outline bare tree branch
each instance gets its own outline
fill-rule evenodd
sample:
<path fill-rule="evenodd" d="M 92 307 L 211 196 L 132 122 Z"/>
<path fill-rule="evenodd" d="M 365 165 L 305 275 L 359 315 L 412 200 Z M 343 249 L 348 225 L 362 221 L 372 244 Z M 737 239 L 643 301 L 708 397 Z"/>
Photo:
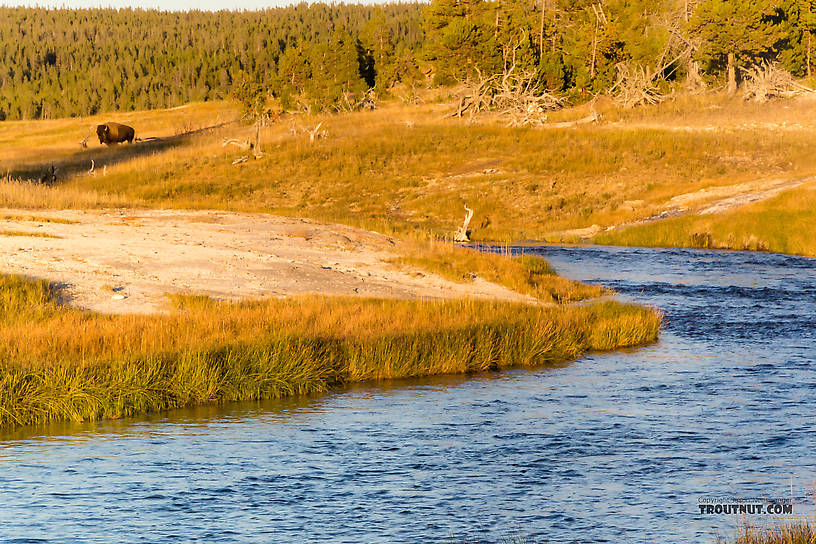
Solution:
<path fill-rule="evenodd" d="M 743 99 L 759 102 L 765 102 L 774 97 L 780 97 L 787 98 L 804 94 L 808 94 L 816 92 L 812 89 L 796 82 L 792 75 L 775 62 L 766 62 L 759 65 L 745 70 Z"/>
<path fill-rule="evenodd" d="M 512 64 L 501 73 L 485 76 L 477 69 L 477 78 L 462 84 L 462 90 L 457 108 L 450 116 L 460 118 L 467 113 L 471 118 L 476 114 L 489 111 L 495 112 L 509 118 L 508 126 L 542 125 L 546 119 L 546 112 L 563 107 L 559 98 L 551 94 L 537 89 L 538 80 L 536 71 L 521 72 L 516 69 L 516 65 Z"/>

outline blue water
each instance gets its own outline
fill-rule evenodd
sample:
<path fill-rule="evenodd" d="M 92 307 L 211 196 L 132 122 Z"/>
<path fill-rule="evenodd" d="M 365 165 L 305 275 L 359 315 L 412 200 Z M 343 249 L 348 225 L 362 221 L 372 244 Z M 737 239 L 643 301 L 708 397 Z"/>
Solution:
<path fill-rule="evenodd" d="M 0 542 L 342 542 L 493 542 L 519 534 L 534 542 L 715 542 L 717 535 L 733 536 L 738 521 L 731 515 L 700 515 L 697 500 L 708 497 L 790 497 L 792 485 L 797 517 L 813 515 L 812 489 L 816 482 L 816 394 L 816 260 L 765 254 L 610 248 L 526 248 L 522 251 L 544 254 L 563 275 L 614 287 L 624 299 L 657 306 L 667 314 L 660 344 L 627 352 L 591 355 L 557 368 L 364 385 L 317 397 L 193 409 L 123 421 L 53 426 L 19 430 L 0 436 Z M 773 519 L 756 515 L 750 520 L 765 524 Z"/>

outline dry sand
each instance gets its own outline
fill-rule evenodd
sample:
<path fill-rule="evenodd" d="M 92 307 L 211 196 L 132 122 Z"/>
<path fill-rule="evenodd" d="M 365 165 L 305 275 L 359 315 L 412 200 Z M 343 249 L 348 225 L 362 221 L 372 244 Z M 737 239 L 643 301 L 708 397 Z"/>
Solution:
<path fill-rule="evenodd" d="M 41 211 L 0 209 L 0 272 L 48 280 L 58 285 L 66 302 L 77 307 L 107 313 L 155 313 L 168 307 L 166 294 L 176 293 L 205 295 L 225 300 L 256 299 L 312 293 L 369 297 L 442 299 L 468 297 L 531 302 L 531 298 L 478 279 L 468 284 L 455 283 L 434 275 L 398 268 L 386 262 L 395 256 L 396 242 L 383 235 L 349 227 L 262 214 L 244 214 L 214 211 L 142 210 L 76 211 Z M 46 219 L 67 221 L 71 223 L 50 222 Z"/>

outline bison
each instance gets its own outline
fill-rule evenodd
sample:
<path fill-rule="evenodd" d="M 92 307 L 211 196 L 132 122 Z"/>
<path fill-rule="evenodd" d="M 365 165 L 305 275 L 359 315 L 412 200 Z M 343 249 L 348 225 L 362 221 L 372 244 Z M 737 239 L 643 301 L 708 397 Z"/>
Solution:
<path fill-rule="evenodd" d="M 109 122 L 97 126 L 96 130 L 100 144 L 110 145 L 120 143 L 126 141 L 131 144 L 134 139 L 135 133 L 134 129 L 129 126 L 113 122 Z"/>

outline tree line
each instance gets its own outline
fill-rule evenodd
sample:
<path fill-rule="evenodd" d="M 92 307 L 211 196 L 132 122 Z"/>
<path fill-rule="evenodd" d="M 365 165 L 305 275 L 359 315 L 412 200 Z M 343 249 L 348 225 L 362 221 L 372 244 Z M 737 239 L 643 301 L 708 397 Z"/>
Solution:
<path fill-rule="evenodd" d="M 424 4 L 403 3 L 376 6 L 305 4 L 252 12 L 164 12 L 135 9 L 88 9 L 0 8 L 0 119 L 27 119 L 90 115 L 105 111 L 174 107 L 192 101 L 227 98 L 236 82 L 248 77 L 275 86 L 288 97 L 308 89 L 315 97 L 315 105 L 322 109 L 336 84 L 361 89 L 401 77 L 394 71 L 398 63 L 420 47 L 423 36 L 420 23 Z"/>
<path fill-rule="evenodd" d="M 424 19 L 426 57 L 436 64 L 436 78 L 439 83 L 470 78 L 481 73 L 497 73 L 511 66 L 536 74 L 540 88 L 578 97 L 606 92 L 616 84 L 622 64 L 647 68 L 655 81 L 665 84 L 680 80 L 692 70 L 710 85 L 737 80 L 741 70 L 765 62 L 778 62 L 796 76 L 810 76 L 813 63 L 813 35 L 816 30 L 816 0 L 503 0 L 496 2 L 481 0 L 434 0 L 426 11 Z"/>
<path fill-rule="evenodd" d="M 670 86 L 693 73 L 706 83 L 736 85 L 742 69 L 773 60 L 797 76 L 810 76 L 815 62 L 816 0 L 433 0 L 429 3 L 395 3 L 376 6 L 348 4 L 303 4 L 254 12 L 164 12 L 134 9 L 90 9 L 0 8 L 0 119 L 26 119 L 89 115 L 104 111 L 173 107 L 190 101 L 222 99 L 237 91 L 261 90 L 286 109 L 335 110 L 352 106 L 369 89 L 386 94 L 397 83 L 446 85 L 512 69 L 533 75 L 535 87 L 579 101 L 614 88 L 622 65 L 643 67 L 658 85 Z"/>

